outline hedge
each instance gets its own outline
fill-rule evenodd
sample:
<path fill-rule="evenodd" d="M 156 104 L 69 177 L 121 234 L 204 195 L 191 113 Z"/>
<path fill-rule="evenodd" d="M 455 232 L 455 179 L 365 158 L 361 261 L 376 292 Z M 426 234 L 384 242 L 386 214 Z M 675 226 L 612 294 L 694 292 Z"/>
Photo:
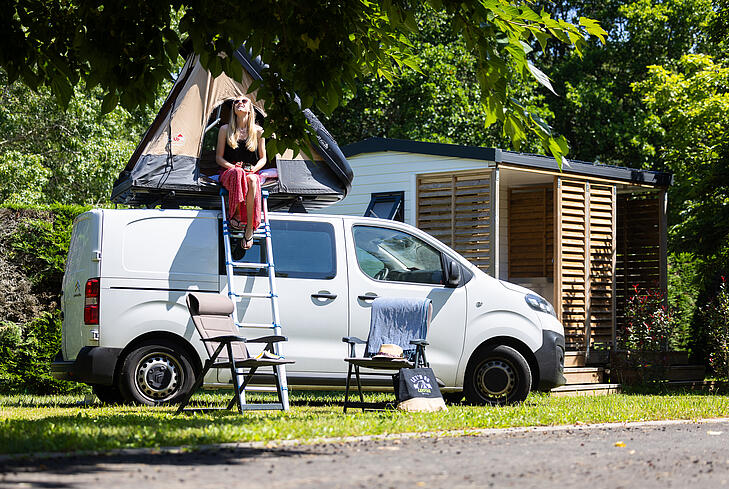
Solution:
<path fill-rule="evenodd" d="M 38 394 L 70 392 L 87 389 L 79 384 L 54 380 L 50 374 L 50 362 L 61 349 L 61 326 L 60 295 L 65 262 L 74 218 L 91 207 L 54 205 L 28 207 L 10 206 L 0 207 L 0 307 L 0 394 L 21 392 Z"/>

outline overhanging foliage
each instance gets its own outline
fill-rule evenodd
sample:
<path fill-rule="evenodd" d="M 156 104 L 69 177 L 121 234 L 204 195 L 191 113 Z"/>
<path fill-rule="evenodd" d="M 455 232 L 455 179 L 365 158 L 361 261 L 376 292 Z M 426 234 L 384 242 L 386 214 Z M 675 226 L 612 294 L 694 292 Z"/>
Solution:
<path fill-rule="evenodd" d="M 222 71 L 239 78 L 242 69 L 232 58 L 233 49 L 243 42 L 270 65 L 259 88 L 261 98 L 267 101 L 269 120 L 266 134 L 277 134 L 274 151 L 294 146 L 308 135 L 306 123 L 291 95 L 299 92 L 303 108 L 315 107 L 328 114 L 340 103 L 344 88 L 354 88 L 355 78 L 371 74 L 391 80 L 403 70 L 418 68 L 418 60 L 412 55 L 408 36 L 419 29 L 413 12 L 422 3 L 452 16 L 452 29 L 464 37 L 466 48 L 478 58 L 476 74 L 490 123 L 500 120 L 516 148 L 531 134 L 559 160 L 567 151 L 567 141 L 518 101 L 508 97 L 506 86 L 511 79 L 535 79 L 551 90 L 550 79 L 531 62 L 530 53 L 537 48 L 544 50 L 551 40 L 574 48 L 579 55 L 587 37 L 592 35 L 602 40 L 606 34 L 594 20 L 580 17 L 574 24 L 552 18 L 546 10 L 534 11 L 530 2 L 500 0 L 456 1 L 360 0 L 348 2 L 317 2 L 279 1 L 198 3 L 190 0 L 104 2 L 41 2 L 34 0 L 13 0 L 0 20 L 4 35 L 0 43 L 0 66 L 8 72 L 11 81 L 19 77 L 32 88 L 46 84 L 64 106 L 68 104 L 78 83 L 83 80 L 90 88 L 99 85 L 106 94 L 101 109 L 108 113 L 118 104 L 130 110 L 142 105 L 151 105 L 161 83 L 173 76 L 183 44 L 188 44 L 214 76 Z"/>

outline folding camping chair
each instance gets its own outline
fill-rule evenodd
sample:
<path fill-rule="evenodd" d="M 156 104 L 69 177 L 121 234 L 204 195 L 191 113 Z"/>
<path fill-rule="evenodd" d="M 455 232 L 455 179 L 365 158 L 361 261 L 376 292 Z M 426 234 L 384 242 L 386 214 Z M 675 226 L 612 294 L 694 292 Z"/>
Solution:
<path fill-rule="evenodd" d="M 365 402 L 363 397 L 360 369 L 385 370 L 390 372 L 366 372 L 370 375 L 390 376 L 394 378 L 393 369 L 429 367 L 425 354 L 425 348 L 429 343 L 425 340 L 432 315 L 432 304 L 430 299 L 386 298 L 377 298 L 372 303 L 370 328 L 367 342 L 355 337 L 343 337 L 342 341 L 349 344 L 349 357 L 343 359 L 349 364 L 345 390 L 344 413 L 348 408 L 377 409 L 382 407 L 382 403 Z M 377 355 L 383 344 L 394 344 L 403 349 L 403 358 L 388 358 Z M 352 373 L 355 374 L 360 401 L 350 401 L 349 396 Z M 358 358 L 355 349 L 356 344 L 366 344 L 364 356 Z"/>
<path fill-rule="evenodd" d="M 248 340 L 239 336 L 231 314 L 233 310 L 233 304 L 231 300 L 223 296 L 213 294 L 189 293 L 186 300 L 194 324 L 209 355 L 202 372 L 198 377 L 193 387 L 180 405 L 177 413 L 184 412 L 217 410 L 222 408 L 207 407 L 190 409 L 184 409 L 192 396 L 201 386 L 205 376 L 210 369 L 230 368 L 235 394 L 225 409 L 230 409 L 237 403 L 239 411 L 253 410 L 284 409 L 284 403 L 282 395 L 282 383 L 279 377 L 277 366 L 296 362 L 279 357 L 274 352 L 274 343 L 287 341 L 287 337 L 274 335 Z M 245 390 L 259 367 L 272 367 L 278 394 L 279 403 L 266 403 L 250 404 L 245 402 Z M 258 357 L 250 357 L 246 343 L 266 343 L 265 348 Z M 249 369 L 245 373 L 240 369 Z"/>

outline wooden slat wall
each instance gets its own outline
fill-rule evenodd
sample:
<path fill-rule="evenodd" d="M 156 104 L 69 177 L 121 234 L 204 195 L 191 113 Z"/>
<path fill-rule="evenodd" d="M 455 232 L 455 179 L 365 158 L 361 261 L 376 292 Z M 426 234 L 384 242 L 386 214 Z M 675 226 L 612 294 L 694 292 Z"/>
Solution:
<path fill-rule="evenodd" d="M 616 299 L 616 320 L 618 329 L 624 326 L 624 311 L 626 300 L 633 292 L 633 286 L 637 285 L 642 289 L 658 289 L 661 284 L 660 222 L 661 212 L 659 195 L 655 193 L 645 193 L 641 194 L 619 194 L 618 199 L 617 222 Z"/>
<path fill-rule="evenodd" d="M 491 169 L 483 171 L 453 174 L 440 174 L 418 175 L 417 180 L 417 205 L 416 226 L 447 244 L 484 271 L 493 274 L 494 259 L 493 226 L 493 208 L 494 202 L 492 198 L 493 178 Z"/>
<path fill-rule="evenodd" d="M 613 265 L 615 244 L 614 218 L 616 207 L 614 186 L 581 181 L 560 179 L 558 210 L 558 236 L 560 236 L 557 287 L 561 301 L 559 309 L 565 330 L 567 348 L 571 350 L 585 350 L 597 342 L 609 342 L 613 341 L 614 321 L 614 269 Z"/>
<path fill-rule="evenodd" d="M 534 187 L 514 187 L 509 189 L 508 206 L 508 277 L 515 278 L 546 277 L 551 280 L 553 276 L 554 231 L 553 192 L 551 185 Z"/>
<path fill-rule="evenodd" d="M 587 315 L 587 302 L 589 291 L 587 285 L 586 266 L 587 258 L 585 238 L 589 224 L 586 211 L 589 196 L 584 182 L 577 182 L 560 179 L 560 184 L 559 219 L 557 223 L 561 230 L 559 282 L 560 289 L 555 299 L 561 298 L 561 318 L 565 331 L 566 349 L 571 350 L 584 350 L 586 334 L 585 327 Z"/>
<path fill-rule="evenodd" d="M 614 257 L 615 243 L 614 216 L 616 211 L 615 192 L 615 186 L 590 184 L 589 190 L 590 198 L 590 224 L 589 229 L 590 263 L 589 267 L 590 297 L 589 306 L 590 327 L 589 325 L 591 343 L 612 343 L 614 327 L 614 308 L 613 304 L 614 286 Z"/>

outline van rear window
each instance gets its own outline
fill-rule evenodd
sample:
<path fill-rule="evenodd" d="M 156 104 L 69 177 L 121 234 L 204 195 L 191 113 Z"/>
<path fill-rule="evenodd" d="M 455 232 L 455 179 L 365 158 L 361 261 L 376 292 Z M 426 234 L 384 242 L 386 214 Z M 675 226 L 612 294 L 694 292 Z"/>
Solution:
<path fill-rule="evenodd" d="M 309 222 L 278 220 L 271 220 L 273 253 L 276 276 L 285 278 L 320 279 L 333 279 L 336 275 L 336 250 L 333 226 L 329 223 L 323 222 Z M 246 251 L 242 248 L 243 240 L 234 239 L 231 243 L 233 248 L 232 253 L 235 260 L 243 262 L 256 263 L 266 263 L 266 258 L 265 242 L 256 240 L 252 248 Z M 235 275 L 251 275 L 266 276 L 265 270 L 235 269 Z M 221 275 L 225 275 L 224 248 L 221 242 Z"/>

